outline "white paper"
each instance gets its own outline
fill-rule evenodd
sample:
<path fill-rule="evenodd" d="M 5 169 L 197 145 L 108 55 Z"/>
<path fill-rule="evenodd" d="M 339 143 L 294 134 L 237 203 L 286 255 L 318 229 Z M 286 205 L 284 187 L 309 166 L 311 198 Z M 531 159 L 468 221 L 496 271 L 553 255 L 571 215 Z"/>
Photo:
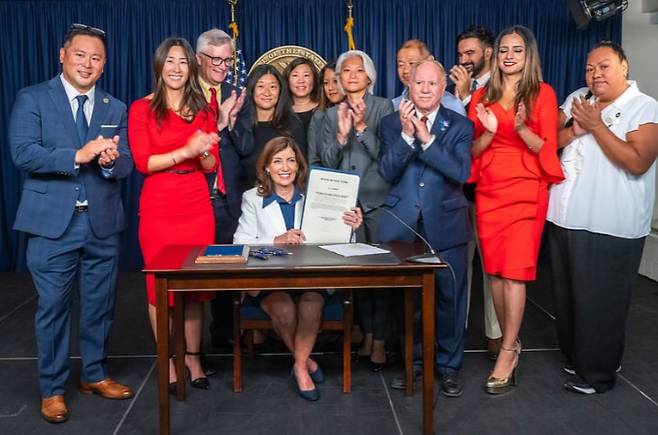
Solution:
<path fill-rule="evenodd" d="M 332 170 L 327 170 L 319 168 L 313 168 L 310 172 L 302 220 L 301 229 L 306 237 L 306 243 L 349 243 L 352 232 L 351 227 L 345 224 L 342 219 L 344 212 L 356 205 L 359 185 L 359 176 L 355 174 Z"/>
<path fill-rule="evenodd" d="M 320 248 L 333 252 L 342 256 L 347 257 L 370 255 L 390 253 L 390 251 L 367 244 L 363 243 L 346 243 L 344 244 L 322 245 Z"/>

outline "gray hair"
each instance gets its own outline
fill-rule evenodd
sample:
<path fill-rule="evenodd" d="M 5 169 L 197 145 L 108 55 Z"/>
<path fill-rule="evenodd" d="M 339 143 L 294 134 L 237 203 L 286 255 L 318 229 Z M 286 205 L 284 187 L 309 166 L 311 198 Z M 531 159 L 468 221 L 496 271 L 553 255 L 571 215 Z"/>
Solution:
<path fill-rule="evenodd" d="M 358 57 L 362 59 L 365 71 L 370 81 L 370 83 L 367 88 L 368 94 L 373 94 L 374 87 L 376 82 L 376 70 L 372 60 L 365 52 L 358 50 L 350 50 L 345 52 L 338 57 L 335 70 L 337 74 L 341 73 L 343 64 L 349 57 Z M 345 91 L 340 80 L 338 80 L 338 86 L 341 93 L 346 96 Z"/>
<path fill-rule="evenodd" d="M 215 28 L 213 28 L 201 34 L 198 38 L 196 44 L 196 53 L 205 52 L 209 45 L 220 47 L 226 44 L 232 44 L 232 39 L 227 33 L 222 30 Z"/>
<path fill-rule="evenodd" d="M 421 61 L 413 67 L 411 74 L 411 80 L 413 81 L 417 70 L 421 65 L 426 64 L 434 64 L 439 71 L 439 75 L 442 80 L 447 83 L 447 75 L 444 66 L 438 61 L 432 58 L 428 58 L 428 59 Z"/>

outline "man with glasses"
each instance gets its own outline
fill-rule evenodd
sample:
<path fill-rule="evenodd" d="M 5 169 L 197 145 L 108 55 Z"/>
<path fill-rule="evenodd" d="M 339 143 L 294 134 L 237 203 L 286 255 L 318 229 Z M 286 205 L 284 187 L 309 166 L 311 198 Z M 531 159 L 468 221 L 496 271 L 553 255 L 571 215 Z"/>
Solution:
<path fill-rule="evenodd" d="M 234 62 L 234 51 L 231 37 L 220 29 L 211 29 L 198 36 L 196 47 L 196 57 L 199 64 L 199 81 L 210 107 L 220 119 L 228 121 L 228 126 L 220 132 L 220 148 L 221 166 L 216 174 L 211 174 L 209 181 L 216 225 L 216 243 L 231 244 L 240 217 L 242 193 L 239 188 L 239 155 L 246 155 L 252 139 L 249 104 L 245 104 L 246 92 L 242 92 L 230 83 L 224 81 Z M 210 330 L 214 347 L 231 349 L 232 327 L 232 294 L 220 291 L 217 296 L 211 303 L 212 320 Z M 208 362 L 204 361 L 207 376 L 216 372 Z"/>
<path fill-rule="evenodd" d="M 70 308 L 73 281 L 78 276 L 80 309 L 79 344 L 81 363 L 80 393 L 95 393 L 109 399 L 125 399 L 133 396 L 133 390 L 109 378 L 107 364 L 107 341 L 113 317 L 119 248 L 119 233 L 125 225 L 119 180 L 129 175 L 133 165 L 126 139 L 126 105 L 96 86 L 106 62 L 105 31 L 84 25 L 74 24 L 68 29 L 59 53 L 62 73 L 48 81 L 23 89 L 18 93 L 9 124 L 9 141 L 14 162 L 26 175 L 14 229 L 28 234 L 26 261 L 39 297 L 35 321 L 38 356 L 39 382 L 42 397 L 41 414 L 50 423 L 60 423 L 68 420 L 68 410 L 64 399 L 65 385 L 69 374 Z"/>

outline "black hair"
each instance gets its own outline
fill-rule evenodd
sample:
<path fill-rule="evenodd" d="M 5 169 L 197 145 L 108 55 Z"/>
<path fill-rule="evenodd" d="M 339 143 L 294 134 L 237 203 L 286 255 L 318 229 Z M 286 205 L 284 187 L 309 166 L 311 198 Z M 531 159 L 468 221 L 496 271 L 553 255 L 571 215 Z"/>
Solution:
<path fill-rule="evenodd" d="M 70 25 L 65 34 L 63 41 L 62 46 L 65 47 L 72 41 L 74 37 L 79 35 L 95 37 L 101 40 L 103 44 L 104 48 L 106 48 L 106 33 L 102 29 L 95 27 L 90 26 L 83 24 L 75 23 Z"/>
<path fill-rule="evenodd" d="M 247 91 L 252 101 L 253 109 L 253 124 L 255 127 L 258 123 L 257 108 L 253 100 L 254 90 L 259 79 L 264 76 L 270 74 L 274 76 L 278 83 L 280 88 L 279 93 L 278 100 L 276 104 L 272 121 L 272 126 L 283 136 L 289 136 L 290 134 L 287 130 L 289 119 L 292 115 L 292 111 L 288 88 L 286 83 L 279 72 L 274 66 L 267 64 L 262 64 L 253 68 L 248 77 L 247 82 Z"/>
<path fill-rule="evenodd" d="M 495 36 L 492 31 L 488 28 L 483 26 L 476 25 L 472 25 L 457 36 L 457 44 L 461 41 L 465 39 L 475 38 L 479 40 L 485 47 L 492 48 L 495 40 Z"/>
<path fill-rule="evenodd" d="M 619 58 L 621 62 L 626 61 L 628 64 L 628 60 L 624 50 L 621 45 L 612 41 L 608 40 L 601 40 L 593 46 L 589 53 L 599 48 L 610 48 Z"/>

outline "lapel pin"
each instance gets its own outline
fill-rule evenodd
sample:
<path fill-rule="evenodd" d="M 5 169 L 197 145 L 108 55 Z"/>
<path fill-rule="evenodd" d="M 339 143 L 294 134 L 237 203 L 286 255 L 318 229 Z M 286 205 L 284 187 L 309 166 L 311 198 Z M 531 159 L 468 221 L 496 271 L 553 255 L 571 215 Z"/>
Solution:
<path fill-rule="evenodd" d="M 102 103 L 108 104 L 109 102 L 109 98 L 105 97 L 104 97 L 102 101 L 104 102 Z"/>

